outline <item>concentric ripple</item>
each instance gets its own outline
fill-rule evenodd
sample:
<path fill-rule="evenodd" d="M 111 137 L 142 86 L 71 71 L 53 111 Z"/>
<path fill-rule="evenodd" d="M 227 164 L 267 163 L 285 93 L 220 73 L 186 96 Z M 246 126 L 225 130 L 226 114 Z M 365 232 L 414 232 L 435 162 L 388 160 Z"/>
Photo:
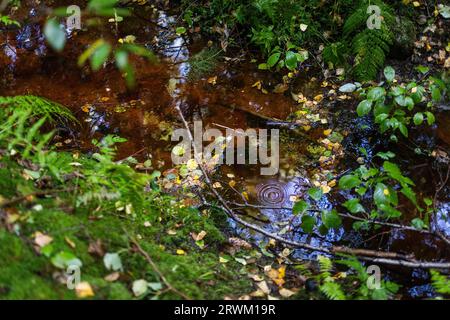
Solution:
<path fill-rule="evenodd" d="M 286 192 L 284 187 L 282 184 L 275 182 L 271 182 L 269 183 L 261 184 L 257 186 L 256 190 L 257 192 L 257 196 L 259 203 L 268 206 L 281 206 L 286 200 Z"/>

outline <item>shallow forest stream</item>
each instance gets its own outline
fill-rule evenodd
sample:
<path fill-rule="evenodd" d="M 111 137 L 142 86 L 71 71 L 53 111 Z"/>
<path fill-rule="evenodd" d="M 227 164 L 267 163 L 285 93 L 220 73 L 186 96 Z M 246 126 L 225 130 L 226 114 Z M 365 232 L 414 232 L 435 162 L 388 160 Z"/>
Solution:
<path fill-rule="evenodd" d="M 43 126 L 43 132 L 55 131 L 48 145 L 56 151 L 73 156 L 72 165 L 77 168 L 81 154 L 95 157 L 105 136 L 112 135 L 127 139 L 115 145 L 114 162 L 127 164 L 139 174 L 152 174 L 151 187 L 159 193 L 140 202 L 143 208 L 153 200 L 151 212 L 143 214 L 134 204 L 130 211 L 127 202 L 107 195 L 97 204 L 88 204 L 88 198 L 75 199 L 84 192 L 74 183 L 67 195 L 71 200 L 52 199 L 46 188 L 56 188 L 48 175 L 29 159 L 17 160 L 25 180 L 0 197 L 0 214 L 4 210 L 1 227 L 13 234 L 32 242 L 30 254 L 39 256 L 38 267 L 31 266 L 26 275 L 64 283 L 64 275 L 50 270 L 42 249 L 54 242 L 55 247 L 48 256 L 54 266 L 66 266 L 66 262 L 55 263 L 54 253 L 70 251 L 80 260 L 87 266 L 86 286 L 76 291 L 76 297 L 114 298 L 113 292 L 127 290 L 135 296 L 178 297 L 208 298 L 195 289 L 222 281 L 240 282 L 211 295 L 215 298 L 303 298 L 318 294 L 316 286 L 329 298 L 339 297 L 338 293 L 327 295 L 326 283 L 338 281 L 353 273 L 346 268 L 358 270 L 352 257 L 360 258 L 357 266 L 378 266 L 384 283 L 394 283 L 400 286 L 384 297 L 407 299 L 433 298 L 438 294 L 430 279 L 430 268 L 442 277 L 450 270 L 450 192 L 450 119 L 445 92 L 434 111 L 435 122 L 422 126 L 411 124 L 407 137 L 397 134 L 396 141 L 388 140 L 390 134 L 379 132 L 379 124 L 370 115 L 358 116 L 361 98 L 348 85 L 359 87 L 358 92 L 370 86 L 389 86 L 439 73 L 432 61 L 414 62 L 433 54 L 434 47 L 418 59 L 417 48 L 412 58 L 389 57 L 384 65 L 394 67 L 396 80 L 386 80 L 382 72 L 367 86 L 342 75 L 342 68 L 329 69 L 314 50 L 293 70 L 270 71 L 260 67 L 265 57 L 252 47 L 229 46 L 193 27 L 181 30 L 187 9 L 170 3 L 140 4 L 122 21 L 103 19 L 101 23 L 78 30 L 65 29 L 67 42 L 63 51 L 57 52 L 50 47 L 44 31 L 49 12 L 46 2 L 23 1 L 10 16 L 21 25 L 0 26 L 0 97 L 33 95 L 46 98 L 68 108 L 78 122 L 58 122 Z M 218 129 L 223 133 L 251 129 L 279 130 L 279 169 L 275 175 L 260 175 L 262 165 L 242 164 L 191 163 L 176 166 L 171 159 L 178 142 L 170 140 L 175 129 L 184 129 L 184 120 L 190 125 L 200 120 L 204 129 Z M 98 39 L 114 44 L 131 42 L 151 51 L 157 58 L 129 57 L 135 71 L 135 86 L 131 89 L 114 63 L 105 61 L 97 72 L 86 65 L 79 67 L 79 56 Z M 121 237 L 132 229 L 108 236 L 85 225 L 99 223 L 109 214 L 153 230 L 147 235 L 141 229 L 126 242 Z M 183 264 L 203 263 L 205 267 L 184 281 L 205 281 L 178 286 L 177 272 L 170 268 L 186 256 L 204 254 L 214 262 L 202 262 L 195 256 L 181 264 L 182 274 L 188 273 Z M 146 256 L 127 260 L 128 255 L 138 255 L 142 248 L 133 245 L 137 238 L 141 244 L 150 238 L 147 250 L 155 261 L 166 260 L 160 268 L 169 280 L 162 280 L 159 272 L 138 271 Z M 14 291 L 20 286 L 0 276 L 0 296 L 29 297 L 26 289 Z M 87 219 L 80 217 L 78 221 L 51 222 L 58 214 L 41 217 L 53 206 L 59 206 L 70 219 L 85 211 Z M 199 218 L 168 216 L 166 221 L 162 212 L 177 207 L 194 209 Z M 349 258 L 353 263 L 332 266 L 330 280 L 324 280 L 324 269 L 332 257 Z M 448 45 L 448 20 L 442 19 L 433 23 L 445 31 L 443 37 L 425 41 Z M 77 171 L 64 173 L 70 176 L 65 183 L 86 179 L 88 173 Z M 108 192 L 114 193 L 115 169 L 111 169 L 99 180 L 111 178 L 113 182 Z M 57 7 L 73 4 L 85 8 L 85 1 L 57 1 Z M 190 228 L 195 224 L 214 223 L 213 231 Z M 215 244 L 207 238 L 216 232 L 224 239 Z M 56 297 L 73 297 L 60 285 Z M 410 71 L 419 64 L 431 70 L 424 73 Z M 217 268 L 225 268 L 230 273 L 216 278 Z M 126 289 L 108 287 L 109 283 L 123 282 Z M 149 283 L 149 289 L 143 289 L 135 282 L 140 279 Z M 15 202 L 16 197 L 25 197 L 30 191 L 36 197 Z M 41 293 L 31 293 L 31 297 L 49 297 L 42 288 Z M 5 145 L 0 148 L 1 155 L 12 154 Z M 224 207 L 233 212 L 227 217 L 219 213 Z M 1 248 L 3 259 L 10 259 L 4 248 L 4 240 Z M 4 206 L 2 200 L 15 200 L 13 205 Z M 171 199 L 159 202 L 160 192 Z M 370 169 L 384 167 L 370 177 Z M 114 254 L 114 261 L 106 262 L 108 254 Z M 102 258 L 108 271 L 101 270 Z M 353 189 L 364 184 L 364 191 Z M 379 183 L 385 185 L 377 195 Z M 388 200 L 394 191 L 396 200 Z M 204 166 L 209 176 L 205 182 Z"/>

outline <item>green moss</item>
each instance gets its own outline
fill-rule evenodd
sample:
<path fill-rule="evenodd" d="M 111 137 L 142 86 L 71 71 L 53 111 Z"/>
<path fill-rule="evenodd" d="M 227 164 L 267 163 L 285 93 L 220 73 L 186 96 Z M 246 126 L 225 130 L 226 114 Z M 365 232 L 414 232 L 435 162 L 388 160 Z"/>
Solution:
<path fill-rule="evenodd" d="M 142 253 L 137 251 L 133 242 L 137 240 L 171 284 L 189 297 L 199 299 L 211 298 L 219 299 L 227 295 L 245 294 L 252 290 L 252 284 L 247 276 L 237 276 L 242 265 L 231 261 L 225 265 L 219 262 L 220 249 L 225 239 L 220 229 L 226 226 L 226 217 L 220 212 L 202 213 L 195 209 L 183 207 L 177 200 L 154 189 L 148 189 L 151 176 L 134 172 L 131 167 L 114 162 L 114 143 L 121 139 L 109 136 L 96 144 L 100 150 L 94 157 L 81 156 L 75 166 L 72 154 L 47 150 L 33 153 L 26 149 L 42 139 L 38 132 L 31 138 L 9 128 L 0 129 L 3 135 L 0 144 L 0 202 L 19 196 L 50 190 L 47 195 L 25 197 L 6 210 L 0 207 L 1 224 L 0 229 L 0 298 L 13 299 L 77 299 L 75 291 L 67 289 L 65 266 L 76 259 L 82 264 L 80 270 L 81 281 L 87 281 L 95 292 L 93 299 L 128 299 L 133 297 L 132 285 L 135 280 L 144 279 L 150 282 L 163 282 Z M 106 269 L 103 259 L 104 253 L 117 253 L 120 257 L 122 268 L 119 279 L 108 281 L 104 278 L 115 270 Z M 161 293 L 150 293 L 143 298 L 182 298 L 172 292 L 163 289 Z M 50 237 L 51 243 L 42 248 L 34 242 L 37 231 Z M 28 127 L 29 117 L 18 109 L 17 127 Z M 12 157 L 7 150 L 9 140 L 20 141 L 15 147 L 17 153 Z M 191 234 L 206 231 L 203 243 L 196 243 Z M 93 244 L 97 244 L 97 250 L 92 250 Z"/>
<path fill-rule="evenodd" d="M 45 260 L 41 257 L 36 256 L 30 247 L 25 244 L 20 238 L 0 229 L 0 296 L 5 299 L 55 299 L 65 297 L 65 293 L 59 288 L 54 283 Z"/>
<path fill-rule="evenodd" d="M 39 211 L 24 210 L 29 217 L 20 227 L 23 234 L 21 238 L 2 230 L 2 241 L 12 243 L 7 250 L 2 250 L 1 261 L 9 266 L 6 272 L 2 274 L 0 296 L 7 298 L 35 298 L 39 299 L 74 298 L 74 293 L 52 278 L 53 272 L 63 272 L 52 265 L 50 259 L 34 252 L 31 245 L 34 232 L 39 231 L 52 237 L 52 255 L 62 251 L 71 252 L 82 261 L 81 280 L 91 283 L 97 299 L 132 299 L 131 287 L 134 280 L 145 279 L 150 282 L 156 282 L 160 280 L 142 254 L 135 252 L 132 248 L 131 239 L 139 239 L 140 244 L 158 266 L 161 271 L 173 286 L 191 298 L 200 299 L 212 298 L 219 299 L 237 292 L 250 292 L 252 284 L 248 278 L 237 276 L 240 265 L 231 263 L 227 265 L 219 263 L 218 249 L 224 240 L 224 236 L 209 219 L 196 210 L 184 208 L 167 213 L 150 210 L 153 215 L 120 216 L 115 213 L 97 215 L 97 219 L 92 219 L 93 213 L 86 209 L 79 209 L 74 213 L 50 207 L 57 202 L 64 202 L 63 196 L 58 201 L 49 199 L 36 199 L 45 209 Z M 111 271 L 105 268 L 102 258 L 89 253 L 89 243 L 101 240 L 105 252 L 119 252 L 127 278 L 113 283 L 103 280 Z M 189 234 L 205 230 L 208 234 L 204 239 L 207 248 L 200 249 Z M 180 297 L 170 291 L 159 297 L 163 299 Z M 177 249 L 184 249 L 186 255 L 177 255 Z M 145 227 L 143 222 L 151 220 L 151 227 Z M 167 231 L 174 230 L 176 234 Z M 11 278 L 10 273 L 16 275 Z"/>

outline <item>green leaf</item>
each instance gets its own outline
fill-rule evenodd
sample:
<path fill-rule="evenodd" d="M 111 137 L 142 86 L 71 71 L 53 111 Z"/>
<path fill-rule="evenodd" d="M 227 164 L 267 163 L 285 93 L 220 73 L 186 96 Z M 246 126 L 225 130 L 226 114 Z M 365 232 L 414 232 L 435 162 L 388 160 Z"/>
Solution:
<path fill-rule="evenodd" d="M 261 70 L 268 70 L 269 68 L 267 64 L 266 63 L 262 63 L 258 65 L 258 69 Z"/>
<path fill-rule="evenodd" d="M 355 198 L 348 200 L 342 205 L 346 208 L 353 214 L 361 212 L 365 212 L 365 211 L 364 207 L 360 204 L 360 200 L 358 198 Z"/>
<path fill-rule="evenodd" d="M 425 112 L 425 113 L 427 117 L 427 121 L 428 125 L 431 125 L 435 123 L 435 117 L 433 113 L 429 112 Z"/>
<path fill-rule="evenodd" d="M 146 58 L 150 61 L 152 62 L 156 62 L 158 60 L 154 53 L 152 51 L 141 45 L 126 43 L 121 46 L 121 49 L 125 50 L 132 54 Z"/>
<path fill-rule="evenodd" d="M 355 175 L 344 175 L 346 176 L 341 177 L 339 181 L 339 188 L 343 190 L 351 189 L 356 187 L 360 185 L 361 184 L 361 180 Z"/>
<path fill-rule="evenodd" d="M 291 70 L 295 69 L 297 66 L 297 58 L 294 52 L 290 51 L 287 51 L 286 53 L 285 64 L 288 69 Z"/>
<path fill-rule="evenodd" d="M 276 65 L 276 64 L 279 60 L 280 59 L 281 53 L 278 52 L 273 54 L 268 58 L 267 62 L 267 66 L 271 68 L 272 67 Z"/>
<path fill-rule="evenodd" d="M 367 97 L 370 100 L 375 101 L 385 96 L 386 94 L 386 92 L 384 88 L 380 87 L 374 87 L 369 90 Z"/>
<path fill-rule="evenodd" d="M 64 31 L 54 17 L 46 22 L 44 29 L 44 34 L 46 38 L 47 41 L 53 49 L 59 52 L 62 51 L 65 45 L 66 41 L 66 35 Z"/>
<path fill-rule="evenodd" d="M 164 287 L 163 286 L 161 282 L 150 282 L 148 283 L 147 283 L 149 288 L 153 291 L 155 292 L 160 290 Z"/>
<path fill-rule="evenodd" d="M 78 66 L 82 67 L 85 63 L 99 47 L 103 45 L 106 42 L 102 39 L 98 39 L 93 43 L 79 56 L 78 61 Z"/>
<path fill-rule="evenodd" d="M 441 91 L 438 86 L 433 86 L 431 92 L 431 96 L 433 101 L 435 102 L 439 102 L 441 99 Z"/>
<path fill-rule="evenodd" d="M 401 216 L 402 214 L 400 211 L 394 208 L 388 204 L 381 204 L 378 206 L 380 210 L 381 210 L 386 214 L 388 218 L 397 218 Z"/>
<path fill-rule="evenodd" d="M 180 35 L 186 33 L 186 31 L 187 31 L 185 27 L 177 27 L 176 30 L 175 30 L 178 35 Z"/>
<path fill-rule="evenodd" d="M 450 6 L 442 4 L 439 4 L 438 6 L 440 15 L 444 18 L 446 19 L 450 18 Z"/>
<path fill-rule="evenodd" d="M 415 125 L 419 125 L 423 123 L 424 118 L 422 113 L 420 112 L 419 112 L 415 114 L 413 118 L 413 121 Z"/>
<path fill-rule="evenodd" d="M 370 112 L 372 105 L 372 101 L 366 100 L 364 100 L 360 102 L 357 107 L 357 113 L 359 117 L 365 116 L 366 115 Z"/>
<path fill-rule="evenodd" d="M 408 130 L 406 126 L 401 122 L 399 122 L 399 126 L 398 127 L 403 136 L 408 137 Z"/>
<path fill-rule="evenodd" d="M 104 266 L 105 264 L 106 269 L 114 271 L 123 271 L 123 268 L 120 256 L 116 253 L 106 253 L 103 258 Z"/>
<path fill-rule="evenodd" d="M 322 221 L 326 228 L 327 227 L 329 229 L 336 229 L 340 227 L 342 223 L 342 221 L 340 217 L 337 212 L 333 209 L 332 211 L 323 211 L 322 214 Z"/>
<path fill-rule="evenodd" d="M 395 75 L 395 71 L 391 66 L 387 66 L 384 70 L 384 75 L 388 82 L 392 82 L 394 79 Z"/>
<path fill-rule="evenodd" d="M 373 196 L 374 201 L 377 206 L 379 206 L 382 204 L 389 204 L 390 202 L 390 191 L 386 185 L 382 183 L 377 183 L 375 189 Z"/>
<path fill-rule="evenodd" d="M 313 231 L 316 221 L 317 220 L 313 217 L 308 215 L 304 215 L 302 218 L 301 229 L 306 233 L 310 233 Z"/>
<path fill-rule="evenodd" d="M 392 87 L 390 93 L 391 91 L 391 94 L 395 97 L 405 94 L 406 90 L 404 88 L 397 86 L 396 87 Z"/>
<path fill-rule="evenodd" d="M 128 54 L 126 51 L 122 50 L 119 50 L 115 52 L 115 59 L 118 69 L 122 71 L 125 70 L 128 65 Z"/>
<path fill-rule="evenodd" d="M 303 214 L 309 209 L 309 205 L 306 201 L 302 200 L 300 201 L 295 203 L 292 211 L 294 215 Z"/>
<path fill-rule="evenodd" d="M 375 155 L 377 156 L 384 160 L 386 160 L 391 159 L 395 157 L 395 153 L 391 152 L 392 151 L 388 151 L 386 152 L 379 152 Z"/>
<path fill-rule="evenodd" d="M 378 115 L 375 118 L 375 123 L 381 123 L 387 119 L 389 115 L 385 113 L 382 113 Z"/>
<path fill-rule="evenodd" d="M 423 98 L 425 92 L 425 88 L 422 86 L 417 86 L 416 88 L 416 92 L 412 93 L 411 96 L 415 104 L 416 104 L 420 103 L 423 99 Z"/>
<path fill-rule="evenodd" d="M 313 200 L 318 201 L 322 198 L 323 194 L 322 190 L 319 188 L 313 187 L 315 188 L 311 188 L 308 190 L 308 194 Z"/>
<path fill-rule="evenodd" d="M 140 280 L 135 280 L 132 285 L 132 290 L 135 296 L 137 297 L 145 294 L 148 290 L 148 283 L 147 281 L 143 279 L 138 279 Z"/>
<path fill-rule="evenodd" d="M 398 181 L 402 181 L 403 176 L 402 176 L 400 168 L 395 164 L 391 162 L 387 161 L 384 161 L 383 165 L 383 169 L 394 179 Z"/>
<path fill-rule="evenodd" d="M 58 268 L 65 269 L 70 266 L 76 266 L 80 267 L 82 266 L 82 262 L 72 253 L 67 251 L 61 251 L 51 258 L 51 262 L 54 266 Z"/>
<path fill-rule="evenodd" d="M 307 60 L 309 56 L 308 51 L 304 50 L 299 51 L 301 52 L 295 53 L 297 60 L 297 62 L 301 63 Z"/>
<path fill-rule="evenodd" d="M 415 104 L 413 99 L 410 97 L 406 97 L 405 100 L 405 106 L 409 109 L 407 110 L 412 110 L 412 108 L 413 108 Z"/>
<path fill-rule="evenodd" d="M 90 59 L 91 63 L 91 67 L 94 71 L 98 71 L 106 60 L 107 60 L 109 55 L 111 51 L 111 45 L 107 43 L 104 43 L 98 47 L 93 53 Z"/>
<path fill-rule="evenodd" d="M 402 190 L 401 188 L 401 193 L 407 197 L 413 204 L 417 206 L 417 201 L 415 192 L 407 185 L 403 185 Z"/>
<path fill-rule="evenodd" d="M 420 65 L 416 67 L 416 70 L 423 74 L 427 73 L 429 70 L 429 68 L 425 66 Z"/>

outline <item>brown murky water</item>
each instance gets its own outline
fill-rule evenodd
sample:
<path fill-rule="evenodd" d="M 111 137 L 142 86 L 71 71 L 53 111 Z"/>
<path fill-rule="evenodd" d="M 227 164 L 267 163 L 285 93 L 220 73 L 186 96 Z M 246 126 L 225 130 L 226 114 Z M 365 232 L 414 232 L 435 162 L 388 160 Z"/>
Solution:
<path fill-rule="evenodd" d="M 165 28 L 175 22 L 176 18 L 163 11 L 156 12 L 152 25 L 139 18 L 131 18 L 129 24 L 120 26 L 117 34 L 113 25 L 101 24 L 95 32 L 80 32 L 71 35 L 63 54 L 59 55 L 46 48 L 41 29 L 42 21 L 39 9 L 24 5 L 18 15 L 30 17 L 30 21 L 19 30 L 4 31 L 0 32 L 0 95 L 32 94 L 46 97 L 69 107 L 82 124 L 70 131 L 71 142 L 64 145 L 63 149 L 90 152 L 93 147 L 90 140 L 114 133 L 129 140 L 119 146 L 118 159 L 133 156 L 141 161 L 151 158 L 154 168 L 163 171 L 172 168 L 170 153 L 175 143 L 169 141 L 172 128 L 182 127 L 173 106 L 180 105 L 189 121 L 202 119 L 205 128 L 267 128 L 267 121 L 253 114 L 283 121 L 299 108 L 290 95 L 299 92 L 310 98 L 322 93 L 321 84 L 304 73 L 285 93 L 271 93 L 272 89 L 280 82 L 280 76 L 258 70 L 257 65 L 246 60 L 222 62 L 212 74 L 193 82 L 186 81 L 190 66 L 186 60 L 204 44 L 200 41 L 193 41 L 170 32 Z M 365 239 L 351 229 L 349 222 L 345 227 L 322 236 L 317 232 L 311 235 L 291 231 L 297 223 L 290 210 L 277 207 L 291 207 L 296 199 L 301 198 L 310 185 L 314 174 L 321 170 L 316 160 L 309 155 L 310 141 L 290 130 L 283 130 L 280 154 L 280 173 L 275 176 L 266 177 L 259 174 L 259 166 L 223 165 L 215 179 L 225 185 L 229 184 L 231 175 L 236 182 L 237 193 L 246 192 L 251 203 L 274 207 L 274 209 L 247 209 L 248 218 L 256 217 L 254 222 L 299 241 L 304 241 L 316 245 L 329 245 L 336 242 L 404 252 L 414 252 L 418 258 L 437 259 L 450 258 L 449 248 L 435 239 L 397 230 Z M 151 64 L 137 57 L 133 62 L 137 69 L 137 88 L 131 92 L 127 91 L 121 75 L 111 63 L 99 72 L 93 73 L 87 68 L 80 69 L 76 64 L 77 58 L 92 40 L 102 37 L 114 41 L 134 32 L 138 43 L 146 44 L 160 55 L 159 64 Z M 340 103 L 322 113 L 329 120 L 325 125 L 318 124 L 308 131 L 309 139 L 316 140 L 323 137 L 321 132 L 328 127 L 338 128 L 349 133 L 343 143 L 346 153 L 328 168 L 335 175 L 357 165 L 351 155 L 361 146 L 371 154 L 384 143 L 369 138 L 373 131 L 358 131 L 358 123 L 348 112 L 353 106 Z M 418 156 L 412 151 L 400 146 L 402 163 L 414 180 L 422 196 L 434 196 L 435 185 L 439 183 L 437 171 L 428 158 Z M 390 276 L 396 277 L 400 274 L 411 296 L 425 296 L 430 288 L 422 285 L 426 275 L 420 270 L 404 270 L 396 268 L 390 270 Z M 421 136 L 415 137 L 424 144 L 436 144 L 449 150 L 448 114 L 439 117 L 440 130 L 433 132 L 437 141 Z M 450 223 L 446 216 L 449 212 L 450 200 L 448 194 L 440 198 L 439 219 L 435 223 L 442 231 L 450 235 Z M 321 210 L 336 207 L 344 198 L 339 192 L 333 191 L 319 202 Z M 257 242 L 268 240 L 234 225 L 237 233 Z M 223 192 L 223 196 L 239 202 L 239 196 L 228 187 Z M 314 258 L 318 253 L 298 251 L 295 255 L 301 258 Z M 168 90 L 169 79 L 177 79 L 178 85 L 175 92 Z M 255 85 L 260 80 L 270 92 L 262 93 Z M 413 208 L 405 207 L 406 216 L 413 216 L 418 213 Z M 60 134 L 62 142 L 67 139 L 68 132 Z"/>

